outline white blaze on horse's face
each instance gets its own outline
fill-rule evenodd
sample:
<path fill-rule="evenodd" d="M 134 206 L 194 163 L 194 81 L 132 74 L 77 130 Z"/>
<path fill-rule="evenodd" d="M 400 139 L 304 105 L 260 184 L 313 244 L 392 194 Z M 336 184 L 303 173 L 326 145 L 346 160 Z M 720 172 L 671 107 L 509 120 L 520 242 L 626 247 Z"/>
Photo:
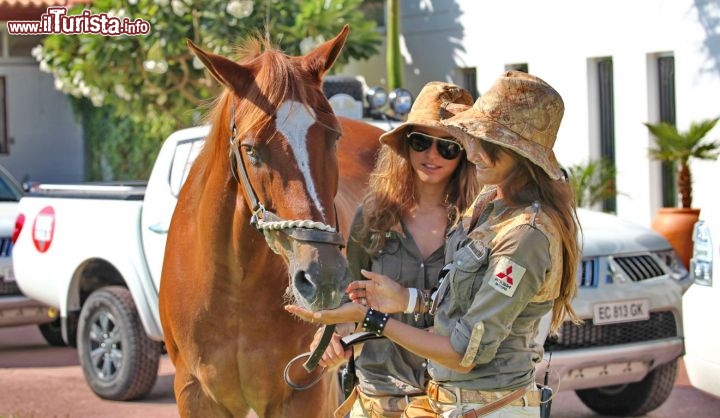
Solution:
<path fill-rule="evenodd" d="M 320 203 L 311 174 L 309 156 L 307 146 L 307 134 L 310 128 L 316 121 L 316 116 L 313 110 L 299 102 L 289 100 L 281 104 L 277 111 L 276 129 L 285 136 L 295 156 L 298 166 L 304 177 L 308 193 L 325 221 L 325 216 L 324 209 Z"/>

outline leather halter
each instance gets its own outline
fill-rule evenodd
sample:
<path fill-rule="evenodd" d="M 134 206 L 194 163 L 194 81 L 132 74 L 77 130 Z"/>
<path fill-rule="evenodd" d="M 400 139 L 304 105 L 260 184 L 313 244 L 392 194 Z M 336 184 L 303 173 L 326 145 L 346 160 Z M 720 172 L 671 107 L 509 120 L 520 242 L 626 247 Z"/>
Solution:
<path fill-rule="evenodd" d="M 342 235 L 329 225 L 309 220 L 296 220 L 290 221 L 284 220 L 272 212 L 268 210 L 259 202 L 250 182 L 243 160 L 243 156 L 234 140 L 237 132 L 235 121 L 235 113 L 234 104 L 231 104 L 231 117 L 230 128 L 231 132 L 229 140 L 230 144 L 230 170 L 236 181 L 242 185 L 249 200 L 249 206 L 252 212 L 250 223 L 258 230 L 279 230 L 295 240 L 310 242 L 316 242 L 336 245 L 342 248 L 346 245 Z"/>
<path fill-rule="evenodd" d="M 229 156 L 231 173 L 237 182 L 241 184 L 246 193 L 252 213 L 250 224 L 260 231 L 276 229 L 281 231 L 290 237 L 298 241 L 315 242 L 337 245 L 341 248 L 345 246 L 345 242 L 341 234 L 328 225 L 308 220 L 292 221 L 286 221 L 264 207 L 258 200 L 249 180 L 243 160 L 243 156 L 234 140 L 237 134 L 234 103 L 231 103 L 230 131 L 230 149 Z M 303 366 L 308 373 L 316 368 L 321 357 L 329 343 L 336 325 L 327 325 L 325 329 L 320 343 L 306 361 Z M 296 389 L 298 387 L 291 385 L 287 377 L 285 381 Z M 271 250 L 276 251 L 268 240 Z"/>

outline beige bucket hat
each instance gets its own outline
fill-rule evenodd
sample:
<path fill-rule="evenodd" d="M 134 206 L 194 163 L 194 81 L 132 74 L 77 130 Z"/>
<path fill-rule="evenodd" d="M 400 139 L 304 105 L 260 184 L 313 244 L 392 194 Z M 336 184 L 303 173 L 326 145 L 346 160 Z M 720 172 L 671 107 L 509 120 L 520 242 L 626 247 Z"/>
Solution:
<path fill-rule="evenodd" d="M 527 158 L 546 172 L 551 179 L 558 180 L 565 177 L 552 149 L 555 142 L 564 111 L 564 103 L 559 93 L 543 80 L 527 73 L 516 71 L 507 71 L 475 103 L 472 107 L 450 119 L 443 121 L 451 133 L 463 142 L 480 139 L 508 148 Z"/>
<path fill-rule="evenodd" d="M 421 90 L 412 106 L 406 122 L 402 123 L 392 130 L 387 132 L 380 137 L 380 142 L 389 146 L 395 151 L 399 152 L 409 130 L 415 125 L 447 129 L 440 121 L 449 118 L 472 105 L 473 99 L 470 93 L 465 89 L 453 84 L 442 82 L 429 82 Z"/>

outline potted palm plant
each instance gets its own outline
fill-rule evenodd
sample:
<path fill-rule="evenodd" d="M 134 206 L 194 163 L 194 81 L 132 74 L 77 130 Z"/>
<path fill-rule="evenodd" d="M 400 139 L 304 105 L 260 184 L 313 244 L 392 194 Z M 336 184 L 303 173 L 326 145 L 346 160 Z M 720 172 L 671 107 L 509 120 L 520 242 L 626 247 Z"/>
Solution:
<path fill-rule="evenodd" d="M 668 239 L 687 268 L 692 252 L 692 229 L 699 216 L 700 208 L 692 208 L 692 174 L 690 166 L 690 159 L 712 160 L 716 159 L 720 153 L 720 140 L 706 140 L 707 134 L 713 129 L 720 119 L 720 118 L 707 119 L 692 123 L 687 131 L 680 131 L 673 125 L 663 122 L 656 124 L 644 123 L 654 138 L 654 147 L 650 148 L 649 155 L 652 159 L 670 163 L 677 172 L 677 187 L 680 197 L 680 208 L 661 208 L 651 226 Z"/>

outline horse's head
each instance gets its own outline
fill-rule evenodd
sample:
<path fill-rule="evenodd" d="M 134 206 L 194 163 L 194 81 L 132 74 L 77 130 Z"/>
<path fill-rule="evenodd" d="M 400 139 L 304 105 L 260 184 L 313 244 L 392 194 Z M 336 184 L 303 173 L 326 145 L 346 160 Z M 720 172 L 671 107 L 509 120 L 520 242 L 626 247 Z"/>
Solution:
<path fill-rule="evenodd" d="M 230 187 L 240 189 L 239 212 L 264 234 L 269 247 L 283 258 L 289 271 L 291 295 L 297 303 L 314 310 L 336 307 L 340 302 L 349 279 L 346 259 L 341 252 L 344 238 L 337 232 L 339 228 L 334 200 L 338 187 L 337 142 L 341 134 L 340 125 L 322 91 L 322 78 L 335 62 L 346 40 L 348 29 L 347 25 L 335 38 L 320 45 L 305 56 L 291 57 L 271 48 L 267 41 L 255 40 L 246 49 L 244 58 L 237 62 L 202 50 L 188 40 L 189 47 L 216 79 L 226 87 L 211 118 L 213 126 L 205 147 L 216 147 L 235 178 Z"/>

